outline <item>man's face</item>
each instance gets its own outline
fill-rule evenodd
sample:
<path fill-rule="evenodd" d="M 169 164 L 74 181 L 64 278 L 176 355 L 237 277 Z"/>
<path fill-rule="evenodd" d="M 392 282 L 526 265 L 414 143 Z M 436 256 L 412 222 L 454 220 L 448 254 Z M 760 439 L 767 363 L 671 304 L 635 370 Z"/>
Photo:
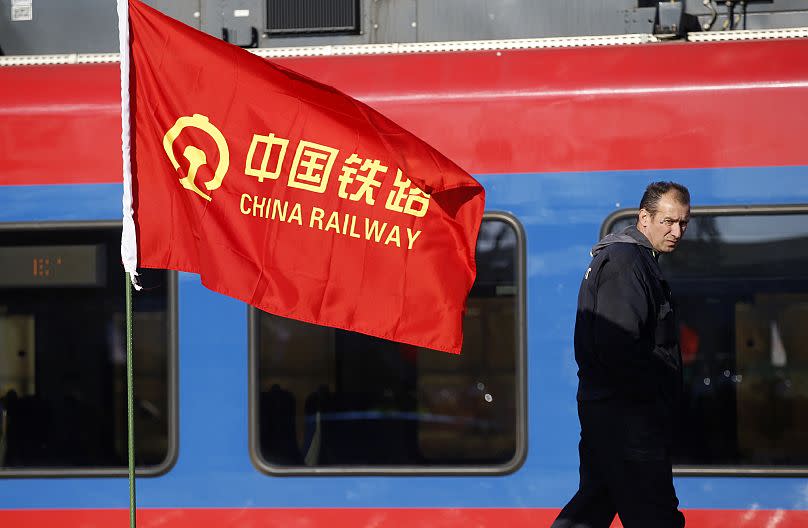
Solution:
<path fill-rule="evenodd" d="M 686 229 L 689 220 L 690 208 L 677 200 L 678 196 L 676 192 L 668 192 L 660 198 L 657 211 L 653 216 L 645 209 L 640 210 L 638 222 L 638 229 L 648 238 L 655 250 L 661 253 L 670 253 L 676 248 Z"/>

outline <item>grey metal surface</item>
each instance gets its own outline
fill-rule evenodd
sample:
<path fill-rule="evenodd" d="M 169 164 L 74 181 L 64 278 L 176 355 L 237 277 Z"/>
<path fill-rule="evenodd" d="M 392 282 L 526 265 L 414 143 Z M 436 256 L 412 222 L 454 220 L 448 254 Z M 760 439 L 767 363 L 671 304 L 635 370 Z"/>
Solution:
<path fill-rule="evenodd" d="M 0 0 L 0 47 L 5 55 L 21 55 L 75 53 L 102 53 L 118 51 L 118 22 L 115 0 L 31 0 L 32 20 L 14 21 L 11 15 L 14 0 Z M 146 3 L 193 27 L 199 28 L 199 0 L 145 0 Z"/>
<path fill-rule="evenodd" d="M 418 0 L 398 0 L 394 2 L 381 0 L 369 2 L 371 23 L 367 31 L 370 43 L 387 43 L 416 42 L 418 33 L 417 22 L 417 10 Z"/>
<path fill-rule="evenodd" d="M 731 28 L 736 30 L 743 29 L 770 29 L 800 27 L 808 26 L 808 10 L 804 11 L 762 12 L 757 13 L 749 11 L 745 17 L 736 13 L 730 25 L 729 18 L 726 14 L 719 14 L 709 31 L 712 32 L 723 31 Z M 699 21 L 702 25 L 702 30 L 711 17 L 707 16 L 698 16 Z"/>
<path fill-rule="evenodd" d="M 660 2 L 649 0 L 359 0 L 359 33 L 274 34 L 268 31 L 267 0 L 145 0 L 149 4 L 183 22 L 219 38 L 227 31 L 229 41 L 245 47 L 254 43 L 253 27 L 257 33 L 258 47 L 282 47 L 458 41 L 652 33 L 658 21 L 657 13 Z M 0 0 L 0 48 L 5 55 L 21 55 L 113 52 L 117 50 L 117 18 L 114 0 L 32 0 L 32 20 L 12 20 L 12 5 L 19 5 L 21 0 Z M 782 28 L 808 26 L 808 0 L 783 0 L 735 2 L 714 1 L 706 7 L 701 0 L 683 0 L 679 3 L 684 13 L 696 18 L 699 25 L 709 24 L 714 9 L 715 19 L 708 30 Z M 731 24 L 727 16 L 730 11 L 734 14 Z"/>
<path fill-rule="evenodd" d="M 651 33 L 655 21 L 656 11 L 656 7 L 635 7 L 624 11 L 625 31 L 626 34 L 639 33 Z"/>
<path fill-rule="evenodd" d="M 201 29 L 207 33 L 220 38 L 227 36 L 227 41 L 240 46 L 250 46 L 254 43 L 253 32 L 255 32 L 255 42 L 260 46 L 260 37 L 263 31 L 265 16 L 265 4 L 263 0 L 201 0 Z"/>
<path fill-rule="evenodd" d="M 12 20 L 12 8 L 13 0 L 0 0 L 0 47 L 6 55 L 64 53 L 68 50 L 77 53 L 116 51 L 118 47 L 116 4 L 112 1 L 102 2 L 95 0 L 32 0 L 32 20 Z"/>
<path fill-rule="evenodd" d="M 590 0 L 536 1 L 523 1 L 517 2 L 477 0 L 419 0 L 417 8 L 418 21 L 418 41 L 429 41 L 467 40 L 469 35 L 476 40 L 518 38 L 622 34 L 626 32 L 626 11 L 636 8 L 636 0 L 602 0 L 596 3 Z"/>
<path fill-rule="evenodd" d="M 172 17 L 196 29 L 200 29 L 201 25 L 201 6 L 202 0 L 142 0 L 147 4 Z"/>
<path fill-rule="evenodd" d="M 808 0 L 746 0 L 746 10 L 750 13 L 767 13 L 808 10 Z M 705 15 L 709 14 L 710 10 L 701 0 L 684 0 L 686 12 L 698 15 Z M 723 0 L 712 0 L 713 6 L 722 14 L 726 13 L 730 7 L 728 3 L 732 5 L 736 13 L 741 12 L 743 8 L 742 3 L 738 0 L 734 0 L 730 2 Z"/>

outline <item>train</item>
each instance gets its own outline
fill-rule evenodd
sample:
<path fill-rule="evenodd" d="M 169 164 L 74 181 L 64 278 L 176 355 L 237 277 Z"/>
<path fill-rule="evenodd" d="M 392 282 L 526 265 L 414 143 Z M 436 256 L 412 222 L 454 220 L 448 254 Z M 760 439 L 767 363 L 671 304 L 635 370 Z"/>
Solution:
<path fill-rule="evenodd" d="M 456 356 L 273 316 L 203 287 L 197 275 L 146 269 L 133 303 L 137 523 L 142 527 L 546 527 L 578 487 L 578 430 L 573 336 L 577 294 L 593 245 L 602 235 L 633 222 L 646 184 L 669 179 L 690 187 L 693 218 L 677 252 L 660 260 L 679 306 L 685 392 L 674 452 L 674 483 L 689 527 L 808 527 L 808 159 L 808 40 L 799 38 L 710 42 L 632 42 L 626 36 L 552 43 L 529 41 L 330 47 L 289 56 L 265 52 L 268 59 L 360 99 L 435 147 L 483 183 L 487 205 L 477 244 L 477 277 L 466 306 L 463 352 Z M 124 279 L 119 253 L 122 185 L 119 69 L 114 57 L 89 56 L 25 59 L 32 64 L 0 66 L 0 525 L 7 528 L 86 527 L 127 523 Z"/>

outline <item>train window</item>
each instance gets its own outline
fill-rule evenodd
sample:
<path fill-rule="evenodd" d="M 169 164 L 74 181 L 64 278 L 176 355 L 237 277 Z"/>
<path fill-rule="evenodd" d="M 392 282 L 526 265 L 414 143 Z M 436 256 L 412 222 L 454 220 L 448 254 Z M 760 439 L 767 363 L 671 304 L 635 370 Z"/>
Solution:
<path fill-rule="evenodd" d="M 681 473 L 730 472 L 767 469 L 774 472 L 808 466 L 808 348 L 808 218 L 804 210 L 750 208 L 739 211 L 696 209 L 678 250 L 659 261 L 669 281 L 679 310 L 680 345 L 683 358 L 684 386 L 683 411 L 673 458 Z M 613 232 L 629 222 L 624 218 L 612 226 Z"/>
<path fill-rule="evenodd" d="M 456 472 L 501 473 L 513 470 L 524 455 L 524 406 L 523 331 L 522 236 L 513 220 L 503 215 L 487 215 L 483 222 L 477 248 L 478 274 L 466 307 L 463 352 L 458 356 L 396 343 L 356 333 L 303 323 L 253 310 L 251 320 L 253 345 L 252 434 L 253 456 L 257 466 L 270 472 L 356 472 L 365 473 Z"/>
<path fill-rule="evenodd" d="M 0 477 L 40 475 L 126 475 L 127 462 L 127 408 L 124 274 L 120 262 L 120 223 L 0 224 Z M 156 474 L 168 468 L 175 455 L 174 361 L 175 357 L 174 272 L 145 270 L 142 277 L 145 289 L 133 296 L 134 333 L 133 338 L 135 399 L 136 457 L 139 474 Z"/>

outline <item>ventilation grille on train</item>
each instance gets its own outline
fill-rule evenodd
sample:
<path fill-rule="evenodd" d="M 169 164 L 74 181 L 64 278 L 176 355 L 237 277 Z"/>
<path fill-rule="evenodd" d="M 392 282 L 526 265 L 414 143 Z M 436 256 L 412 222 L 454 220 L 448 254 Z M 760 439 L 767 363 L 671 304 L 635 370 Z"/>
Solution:
<path fill-rule="evenodd" d="M 272 34 L 321 33 L 359 33 L 359 0 L 267 0 L 267 31 Z"/>

